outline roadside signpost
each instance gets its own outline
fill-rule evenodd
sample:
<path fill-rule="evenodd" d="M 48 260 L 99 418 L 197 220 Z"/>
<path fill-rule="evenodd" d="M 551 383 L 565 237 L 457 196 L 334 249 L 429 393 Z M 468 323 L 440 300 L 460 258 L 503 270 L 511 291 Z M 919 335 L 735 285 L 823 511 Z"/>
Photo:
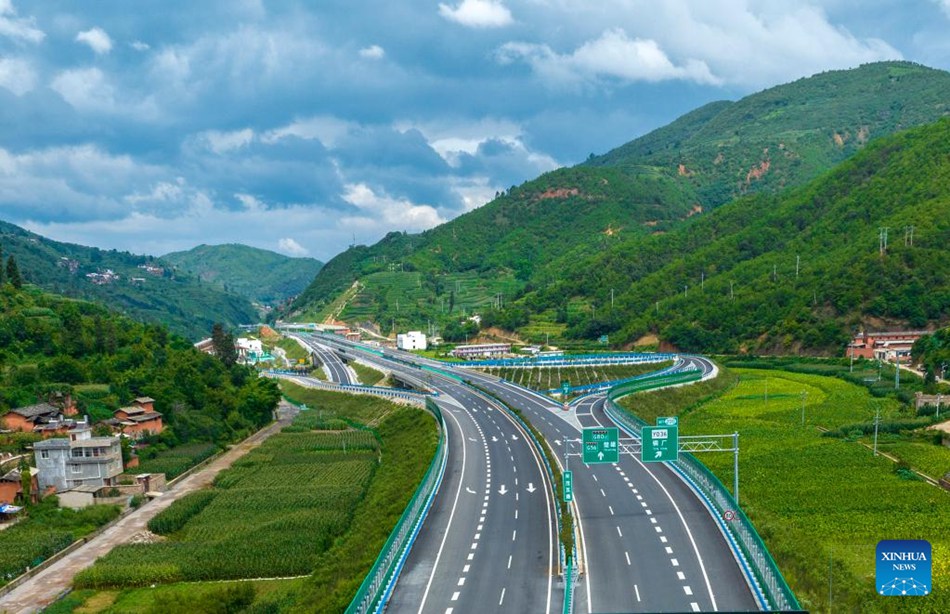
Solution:
<path fill-rule="evenodd" d="M 582 447 L 583 453 L 583 460 L 584 464 L 601 463 L 617 463 L 619 459 L 619 432 L 617 427 L 606 427 L 602 428 L 584 428 L 583 433 Z"/>
<path fill-rule="evenodd" d="M 641 462 L 655 462 L 674 461 L 678 460 L 678 427 L 643 427 L 641 434 Z"/>
<path fill-rule="evenodd" d="M 565 471 L 562 473 L 563 483 L 563 498 L 565 502 L 569 502 L 573 501 L 573 496 L 572 471 Z"/>
<path fill-rule="evenodd" d="M 568 397 L 571 391 L 571 386 L 569 380 L 562 380 L 561 385 L 561 391 L 563 396 Z"/>
<path fill-rule="evenodd" d="M 656 426 L 674 427 L 678 427 L 678 417 L 658 417 L 656 420 Z"/>

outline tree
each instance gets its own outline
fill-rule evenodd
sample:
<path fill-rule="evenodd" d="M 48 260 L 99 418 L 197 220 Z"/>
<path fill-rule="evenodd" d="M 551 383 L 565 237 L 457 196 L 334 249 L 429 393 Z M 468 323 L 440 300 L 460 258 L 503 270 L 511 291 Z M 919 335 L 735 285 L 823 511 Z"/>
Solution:
<path fill-rule="evenodd" d="M 6 274 L 7 278 L 14 288 L 19 289 L 22 287 L 22 279 L 14 256 L 10 255 L 7 261 Z"/>
<path fill-rule="evenodd" d="M 32 478 L 29 465 L 24 457 L 20 462 L 20 467 L 19 465 L 21 479 L 22 501 L 25 506 L 28 506 L 32 501 Z"/>
<path fill-rule="evenodd" d="M 214 323 L 212 330 L 212 347 L 217 358 L 229 367 L 236 363 L 238 356 L 235 348 L 233 336 L 228 332 L 225 331 L 222 323 Z"/>

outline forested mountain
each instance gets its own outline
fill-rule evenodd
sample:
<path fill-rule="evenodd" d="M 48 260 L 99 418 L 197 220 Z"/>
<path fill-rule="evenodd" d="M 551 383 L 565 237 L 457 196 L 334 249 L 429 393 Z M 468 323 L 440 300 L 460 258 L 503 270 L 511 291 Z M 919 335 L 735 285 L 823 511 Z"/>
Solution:
<path fill-rule="evenodd" d="M 259 314 L 247 299 L 226 292 L 213 285 L 204 283 L 191 274 L 173 270 L 170 265 L 157 258 L 54 241 L 0 220 L 0 247 L 4 254 L 15 256 L 25 280 L 51 292 L 70 297 L 95 301 L 138 320 L 166 324 L 172 331 L 196 340 L 208 335 L 214 322 L 234 325 L 259 321 Z"/>
<path fill-rule="evenodd" d="M 273 307 L 297 295 L 306 288 L 324 264 L 312 258 L 293 258 L 269 251 L 238 244 L 200 245 L 190 250 L 162 255 L 163 260 L 197 276 L 203 281 L 207 282 L 259 304 Z"/>
<path fill-rule="evenodd" d="M 553 313 L 568 327 L 566 336 L 589 337 L 610 333 L 612 342 L 626 344 L 650 333 L 684 350 L 733 352 L 738 351 L 840 351 L 853 329 L 904 327 L 920 329 L 950 322 L 950 272 L 946 266 L 950 241 L 950 118 L 877 140 L 827 174 L 805 186 L 780 193 L 743 197 L 668 233 L 641 237 L 570 264 L 561 281 L 527 294 L 510 312 Z M 570 299 L 585 301 L 586 309 L 568 313 Z M 500 312 L 501 320 L 513 316 Z"/>
<path fill-rule="evenodd" d="M 486 205 L 418 236 L 393 233 L 372 247 L 356 246 L 331 260 L 293 305 L 292 316 L 308 318 L 339 312 L 342 318 L 420 326 L 428 320 L 451 322 L 459 313 L 511 304 L 514 299 L 556 282 L 566 274 L 585 275 L 576 265 L 598 252 L 633 261 L 642 256 L 632 249 L 644 237 L 664 233 L 702 217 L 734 197 L 757 193 L 773 194 L 785 188 L 802 185 L 852 155 L 874 139 L 905 128 L 931 122 L 950 113 L 950 73 L 904 62 L 884 62 L 844 71 L 827 72 L 751 95 L 737 102 L 714 102 L 626 145 L 576 167 L 557 170 L 506 191 Z M 529 332 L 561 333 L 569 317 L 589 310 L 582 295 L 561 314 L 511 311 L 507 321 Z M 338 300 L 359 279 L 360 285 Z M 524 328 L 529 319 L 538 326 Z"/>

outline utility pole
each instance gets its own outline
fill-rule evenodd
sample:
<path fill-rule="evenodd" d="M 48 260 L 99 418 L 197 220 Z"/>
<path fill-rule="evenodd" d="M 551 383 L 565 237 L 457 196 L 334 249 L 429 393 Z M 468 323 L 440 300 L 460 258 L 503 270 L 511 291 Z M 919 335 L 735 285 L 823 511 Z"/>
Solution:
<path fill-rule="evenodd" d="M 733 292 L 734 281 L 730 281 L 730 299 L 733 300 L 734 300 L 734 290 Z"/>
<path fill-rule="evenodd" d="M 614 306 L 614 290 L 612 287 L 610 291 L 611 297 L 611 310 L 613 310 Z"/>
<path fill-rule="evenodd" d="M 874 427 L 875 425 L 874 438 L 873 455 L 876 456 L 878 455 L 877 447 L 878 437 L 878 433 L 879 421 L 880 410 L 878 409 L 875 414 Z"/>
<path fill-rule="evenodd" d="M 905 246 L 913 247 L 913 233 L 915 228 L 912 224 L 908 226 L 905 226 Z"/>
<path fill-rule="evenodd" d="M 657 315 L 659 311 L 659 302 L 658 299 L 655 303 L 655 308 Z"/>
<path fill-rule="evenodd" d="M 701 272 L 701 291 L 704 292 L 704 279 L 705 275 L 704 272 L 705 271 Z"/>
<path fill-rule="evenodd" d="M 879 251 L 881 258 L 886 254 L 887 244 L 887 239 L 889 227 L 881 227 L 879 230 Z"/>
<path fill-rule="evenodd" d="M 795 274 L 797 280 L 799 276 L 800 264 L 800 255 L 796 255 L 796 272 Z"/>
<path fill-rule="evenodd" d="M 687 297 L 688 295 L 688 285 L 684 285 L 684 297 Z"/>

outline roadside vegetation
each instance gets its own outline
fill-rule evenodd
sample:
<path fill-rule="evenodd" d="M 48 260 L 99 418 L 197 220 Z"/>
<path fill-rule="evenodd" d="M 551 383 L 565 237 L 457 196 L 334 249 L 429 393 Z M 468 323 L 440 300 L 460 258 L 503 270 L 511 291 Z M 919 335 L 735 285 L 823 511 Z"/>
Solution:
<path fill-rule="evenodd" d="M 386 376 L 378 370 L 355 361 L 347 363 L 355 372 L 360 383 L 369 386 L 381 386 L 386 379 Z"/>
<path fill-rule="evenodd" d="M 662 369 L 672 365 L 672 360 L 658 363 L 602 366 L 585 366 L 526 368 L 488 368 L 479 370 L 534 390 L 545 392 L 558 389 L 565 380 L 575 387 L 629 378 Z"/>
<path fill-rule="evenodd" d="M 159 543 L 121 546 L 76 577 L 76 589 L 100 589 L 85 593 L 83 612 L 168 612 L 171 603 L 187 609 L 218 598 L 236 599 L 242 607 L 230 611 L 269 612 L 332 612 L 345 610 L 429 465 L 437 442 L 435 422 L 425 411 L 374 398 L 321 391 L 283 383 L 287 397 L 308 407 L 293 423 L 218 476 L 213 487 L 181 499 L 153 519 L 148 527 L 165 539 Z M 251 578 L 295 578 L 270 583 L 252 582 L 237 584 L 202 583 L 183 585 L 179 581 Z M 166 587 L 162 591 L 135 590 L 153 584 Z"/>
<path fill-rule="evenodd" d="M 873 452 L 858 441 L 825 435 L 821 429 L 852 431 L 852 425 L 870 422 L 879 410 L 883 424 L 897 424 L 912 412 L 894 398 L 874 397 L 861 387 L 832 377 L 775 370 L 732 369 L 716 380 L 689 387 L 638 394 L 623 399 L 623 405 L 647 421 L 659 415 L 679 415 L 682 434 L 740 433 L 741 505 L 755 525 L 803 607 L 812 611 L 891 612 L 907 604 L 877 596 L 874 589 L 875 547 L 880 539 L 927 538 L 934 547 L 934 594 L 914 602 L 916 612 L 945 612 L 950 610 L 950 539 L 942 528 L 950 525 L 950 493 L 912 477 L 907 468 Z M 733 481 L 731 454 L 703 454 L 699 457 L 727 485 Z M 950 460 L 950 449 L 933 446 L 931 452 Z M 800 422 L 804 397 L 805 426 Z"/>
<path fill-rule="evenodd" d="M 94 506 L 80 510 L 60 509 L 56 496 L 49 496 L 30 508 L 28 517 L 0 532 L 0 587 L 22 574 L 28 568 L 34 567 L 80 538 L 89 534 L 118 516 L 120 512 L 119 506 Z"/>

